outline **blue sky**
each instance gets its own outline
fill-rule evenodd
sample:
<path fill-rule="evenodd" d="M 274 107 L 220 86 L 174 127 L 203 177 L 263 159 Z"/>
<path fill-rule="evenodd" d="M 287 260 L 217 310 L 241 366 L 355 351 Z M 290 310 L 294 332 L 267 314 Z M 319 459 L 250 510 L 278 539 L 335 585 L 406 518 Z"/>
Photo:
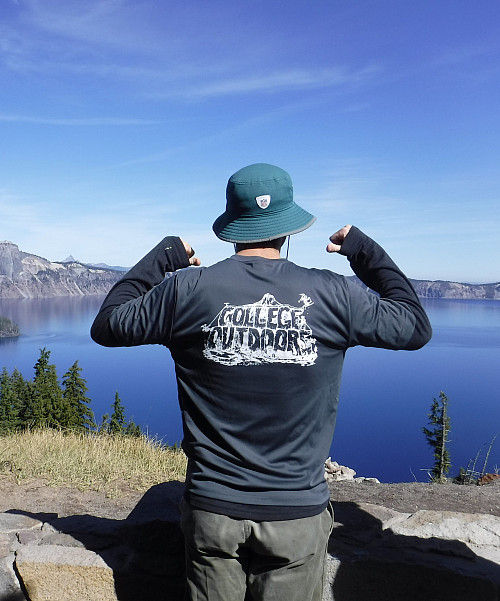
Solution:
<path fill-rule="evenodd" d="M 269 162 L 285 168 L 293 177 L 296 201 L 318 217 L 312 228 L 291 238 L 290 258 L 302 265 L 324 267 L 348 274 L 345 258 L 325 253 L 328 236 L 346 223 L 354 223 L 382 244 L 410 277 L 477 282 L 500 281 L 500 3 L 496 0 L 301 0 L 198 0 L 1 0 L 0 13 L 0 239 L 17 243 L 22 250 L 60 261 L 70 254 L 85 262 L 131 265 L 167 234 L 180 235 L 192 243 L 204 264 L 210 264 L 233 252 L 231 246 L 218 240 L 211 231 L 212 221 L 224 210 L 226 181 L 233 172 L 252 162 Z"/>

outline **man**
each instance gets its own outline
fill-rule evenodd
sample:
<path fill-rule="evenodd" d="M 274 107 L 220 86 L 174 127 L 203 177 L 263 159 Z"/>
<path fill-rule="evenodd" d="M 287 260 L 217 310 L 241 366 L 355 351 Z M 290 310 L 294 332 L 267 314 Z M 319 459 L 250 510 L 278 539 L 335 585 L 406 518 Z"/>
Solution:
<path fill-rule="evenodd" d="M 182 526 L 186 541 L 188 598 L 199 601 L 281 600 L 314 601 L 321 600 L 323 566 L 332 520 L 324 468 L 333 435 L 344 352 L 353 345 L 412 350 L 422 347 L 431 337 L 430 323 L 410 283 L 381 247 L 353 226 L 346 226 L 331 236 L 327 251 L 347 256 L 356 275 L 378 295 L 331 271 L 303 268 L 279 257 L 285 237 L 308 228 L 316 218 L 295 203 L 289 174 L 269 164 L 254 164 L 240 170 L 228 180 L 226 210 L 212 225 L 218 238 L 235 244 L 235 255 L 207 268 L 181 269 L 201 265 L 190 245 L 176 237 L 167 237 L 147 255 L 110 291 L 92 327 L 92 338 L 105 346 L 166 345 L 174 358 L 184 432 L 183 447 L 188 459 Z"/>

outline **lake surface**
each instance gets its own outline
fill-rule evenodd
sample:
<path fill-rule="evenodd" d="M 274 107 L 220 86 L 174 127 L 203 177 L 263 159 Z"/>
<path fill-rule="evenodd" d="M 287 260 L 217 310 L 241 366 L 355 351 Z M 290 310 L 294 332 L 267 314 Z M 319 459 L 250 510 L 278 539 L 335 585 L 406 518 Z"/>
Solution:
<path fill-rule="evenodd" d="M 482 468 L 487 447 L 500 427 L 500 301 L 425 301 L 434 331 L 433 339 L 427 346 L 416 352 L 396 352 L 358 347 L 347 351 L 336 430 L 331 452 L 332 458 L 354 469 L 359 476 L 374 476 L 385 482 L 427 481 L 425 469 L 433 466 L 433 456 L 420 429 L 426 425 L 432 400 L 443 390 L 448 397 L 452 430 L 450 447 L 453 475 L 480 452 L 477 467 Z M 128 415 L 145 430 L 169 443 L 180 442 L 182 435 L 172 360 L 167 349 L 159 346 L 107 349 L 94 344 L 89 337 L 90 325 L 102 301 L 102 297 L 64 298 L 50 299 L 0 299 L 0 314 L 17 322 L 23 335 L 17 339 L 0 339 L 0 369 L 5 366 L 10 373 L 16 366 L 26 379 L 32 379 L 34 366 L 43 347 L 49 349 L 60 379 L 74 361 L 78 360 L 88 385 L 92 408 L 99 423 L 103 414 L 110 412 L 115 392 L 119 393 Z M 488 470 L 493 472 L 497 464 L 500 469 L 500 435 L 489 457 Z"/>

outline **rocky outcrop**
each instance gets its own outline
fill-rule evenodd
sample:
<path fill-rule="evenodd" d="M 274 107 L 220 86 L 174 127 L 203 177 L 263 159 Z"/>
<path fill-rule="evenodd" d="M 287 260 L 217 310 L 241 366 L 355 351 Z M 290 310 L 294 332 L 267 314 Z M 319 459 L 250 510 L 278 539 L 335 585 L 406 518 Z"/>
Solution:
<path fill-rule="evenodd" d="M 179 525 L 178 505 L 183 491 L 182 483 L 170 482 L 150 488 L 125 520 L 79 515 L 60 517 L 56 514 L 36 514 L 12 510 L 0 515 L 0 588 L 2 601 L 96 601 L 139 601 L 145 599 L 161 599 L 165 601 L 183 601 L 183 543 Z M 335 522 L 330 541 L 323 601 L 385 601 L 389 599 L 411 601 L 499 601 L 500 594 L 500 516 L 427 510 L 405 513 L 366 503 L 334 502 Z M 372 483 L 359 483 L 360 487 L 374 487 Z"/>
<path fill-rule="evenodd" d="M 412 280 L 411 281 L 419 297 L 424 298 L 458 299 L 467 300 L 500 300 L 500 283 L 480 284 L 472 284 L 442 281 L 434 281 Z"/>
<path fill-rule="evenodd" d="M 10 242 L 0 242 L 0 298 L 33 298 L 97 294 L 106 294 L 115 282 L 123 276 L 122 272 L 86 265 L 79 262 L 51 262 L 43 258 L 20 251 L 17 245 Z"/>
<path fill-rule="evenodd" d="M 475 300 L 500 300 L 500 283 L 474 284 L 445 281 L 416 280 L 410 279 L 411 282 L 419 298 L 436 299 Z M 365 289 L 366 287 L 356 276 L 349 276 L 349 278 Z"/>
<path fill-rule="evenodd" d="M 374 478 L 356 477 L 356 472 L 352 469 L 338 464 L 338 462 L 334 461 L 333 462 L 329 456 L 325 463 L 325 474 L 324 472 L 325 479 L 329 484 L 342 481 L 361 482 L 380 483 L 378 479 Z"/>

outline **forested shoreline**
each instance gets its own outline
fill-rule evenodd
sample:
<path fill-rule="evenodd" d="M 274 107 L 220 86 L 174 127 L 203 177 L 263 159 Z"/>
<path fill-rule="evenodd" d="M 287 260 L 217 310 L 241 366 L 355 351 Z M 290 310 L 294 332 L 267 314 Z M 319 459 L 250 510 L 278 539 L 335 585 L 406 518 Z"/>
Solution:
<path fill-rule="evenodd" d="M 0 315 L 0 338 L 18 337 L 21 334 L 17 325 L 9 319 Z"/>
<path fill-rule="evenodd" d="M 87 395 L 88 389 L 77 359 L 63 375 L 60 385 L 55 365 L 50 362 L 50 351 L 43 347 L 34 368 L 34 375 L 32 379 L 27 379 L 16 369 L 11 373 L 4 367 L 0 376 L 0 435 L 28 429 L 41 428 L 51 428 L 86 433 L 96 432 L 137 436 L 142 434 L 140 427 L 131 420 L 126 420 L 124 408 L 117 390 L 111 409 L 111 413 L 103 415 L 98 424 L 90 407 L 91 400 Z"/>

